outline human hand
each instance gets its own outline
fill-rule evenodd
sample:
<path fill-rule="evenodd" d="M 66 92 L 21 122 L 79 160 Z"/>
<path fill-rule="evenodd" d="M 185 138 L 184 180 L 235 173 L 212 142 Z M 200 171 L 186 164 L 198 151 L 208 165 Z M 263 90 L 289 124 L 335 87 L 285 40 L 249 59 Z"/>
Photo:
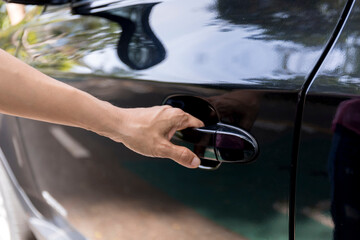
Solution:
<path fill-rule="evenodd" d="M 193 152 L 184 147 L 173 145 L 170 140 L 176 131 L 191 127 L 199 127 L 204 126 L 202 122 L 179 109 L 168 106 L 160 106 L 149 108 L 136 108 L 130 109 L 118 108 L 110 103 L 96 98 L 89 94 L 50 77 L 25 64 L 4 51 L 0 49 L 0 70 L 2 74 L 0 80 L 0 112 L 11 115 L 86 129 L 120 142 L 134 151 L 147 156 L 166 158 L 170 158 L 182 165 L 191 168 L 199 167 L 200 161 Z"/>
<path fill-rule="evenodd" d="M 137 108 L 121 109 L 121 123 L 119 127 L 119 134 L 111 136 L 109 137 L 117 142 L 121 142 L 126 146 L 132 150 L 143 155 L 147 156 L 165 158 L 169 158 L 186 167 L 191 168 L 197 168 L 200 163 L 200 159 L 192 152 L 188 148 L 172 144 L 170 140 L 177 130 L 180 130 L 191 127 L 201 127 L 205 125 L 202 122 L 196 118 L 178 108 L 174 108 L 169 106 L 155 106 L 157 107 L 145 108 Z"/>

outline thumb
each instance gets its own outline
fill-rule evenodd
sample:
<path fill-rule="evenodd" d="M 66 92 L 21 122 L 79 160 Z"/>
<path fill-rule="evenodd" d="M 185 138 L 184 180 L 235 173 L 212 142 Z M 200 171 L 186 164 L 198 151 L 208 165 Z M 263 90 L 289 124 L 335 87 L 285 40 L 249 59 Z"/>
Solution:
<path fill-rule="evenodd" d="M 171 159 L 183 166 L 190 168 L 197 168 L 200 164 L 200 159 L 191 151 L 187 148 L 182 146 L 178 146 L 173 144 L 169 142 L 168 146 L 165 149 L 162 157 L 170 158 Z"/>

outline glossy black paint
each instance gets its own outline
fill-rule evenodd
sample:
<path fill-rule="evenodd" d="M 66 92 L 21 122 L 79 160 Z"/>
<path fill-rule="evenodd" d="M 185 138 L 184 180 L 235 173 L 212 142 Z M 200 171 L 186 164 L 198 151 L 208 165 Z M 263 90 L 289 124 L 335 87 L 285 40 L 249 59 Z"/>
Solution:
<path fill-rule="evenodd" d="M 71 20 L 70 13 L 65 10 L 56 11 L 52 14 L 49 8 L 49 16 L 57 18 L 62 24 L 55 22 L 51 24 L 48 30 L 38 31 L 35 25 L 26 29 L 25 36 L 33 31 L 37 33 L 37 43 L 44 41 L 49 35 L 55 37 L 60 35 L 64 42 L 57 46 L 50 42 L 48 48 L 42 50 L 42 54 L 36 56 L 36 61 L 32 61 L 33 65 L 43 69 L 51 67 L 53 74 L 62 73 L 56 69 L 61 67 L 60 55 L 57 51 L 62 44 L 68 43 L 68 47 L 76 49 L 68 54 L 74 61 L 71 68 L 67 70 L 67 74 L 80 74 L 93 69 L 99 74 L 111 75 L 121 77 L 136 77 L 146 80 L 183 83 L 247 86 L 253 88 L 269 88 L 293 90 L 301 87 L 305 77 L 310 71 L 320 55 L 334 28 L 344 4 L 330 2 L 328 7 L 332 10 L 330 15 L 325 15 L 318 12 L 322 6 L 316 2 L 309 3 L 302 1 L 274 1 L 273 3 L 263 4 L 247 1 L 229 3 L 229 9 L 225 9 L 222 1 L 214 3 L 202 0 L 195 3 L 191 1 L 180 4 L 166 1 L 153 7 L 150 16 L 151 28 L 168 53 L 166 59 L 159 64 L 147 70 L 138 72 L 130 69 L 110 54 L 110 50 L 118 40 L 114 36 L 121 31 L 117 24 L 112 24 L 99 18 L 89 17 L 78 18 Z M 119 3 L 114 5 L 111 11 L 111 6 L 107 6 L 107 12 L 102 14 L 120 15 L 126 12 L 136 12 L 143 5 L 127 6 L 126 1 L 116 9 Z M 314 26 L 308 24 L 309 15 L 326 19 L 327 24 L 317 25 L 317 21 L 312 21 Z M 28 53 L 41 51 L 41 44 L 25 44 Z M 108 34 L 106 39 L 99 35 L 93 35 L 91 28 L 97 26 L 101 34 Z M 89 46 L 85 48 L 79 45 L 84 38 L 90 39 Z M 106 66 L 101 66 L 105 59 L 100 57 L 105 55 L 109 58 Z M 176 15 L 167 13 L 171 9 L 176 9 Z M 41 19 L 33 21 L 48 21 L 45 14 Z M 228 11 L 232 13 L 225 18 L 223 13 Z M 303 15 L 298 16 L 298 10 L 302 9 Z M 46 59 L 48 63 L 44 66 L 41 62 Z M 287 14 L 281 15 L 281 12 L 290 12 Z M 251 6 L 251 11 L 245 10 Z M 27 59 L 33 59 L 30 54 Z M 93 14 L 100 14 L 100 10 Z M 302 28 L 308 29 L 305 33 Z M 241 16 L 240 20 L 235 16 Z M 273 31 L 277 28 L 279 32 Z M 293 15 L 296 20 L 292 20 Z"/>
<path fill-rule="evenodd" d="M 5 2 L 21 4 L 28 5 L 26 4 L 37 5 L 47 5 L 49 4 L 54 5 L 58 5 L 65 4 L 71 2 L 70 0 L 4 0 Z"/>
<path fill-rule="evenodd" d="M 155 35 L 149 25 L 149 16 L 156 3 L 154 4 L 144 4 L 129 8 L 125 8 L 120 11 L 116 11 L 116 13 L 106 12 L 102 12 L 91 14 L 85 11 L 83 13 L 75 10 L 72 11 L 76 14 L 99 16 L 108 19 L 117 23 L 121 26 L 122 32 L 118 43 L 117 50 L 118 55 L 121 61 L 134 70 L 141 70 L 149 68 L 163 61 L 165 57 L 166 52 L 162 44 Z"/>
<path fill-rule="evenodd" d="M 357 26 L 359 22 L 359 2 L 356 2 L 346 25 L 338 41 L 326 59 L 321 70 L 310 87 L 306 100 L 304 111 L 304 118 L 300 149 L 297 201 L 296 207 L 297 211 L 296 233 L 297 239 L 308 239 L 308 237 L 315 237 L 319 239 L 359 239 L 359 197 L 357 189 L 359 181 L 358 166 L 359 154 L 358 150 L 359 132 L 359 111 L 358 100 L 360 96 L 358 78 L 360 73 L 358 69 L 358 57 L 359 48 L 355 42 L 358 35 Z M 305 225 L 317 219 L 323 226 L 310 233 L 304 229 Z M 313 220 L 306 220 L 306 216 L 310 216 Z"/>
<path fill-rule="evenodd" d="M 314 67 L 308 76 L 302 87 L 301 91 L 299 92 L 295 123 L 295 128 L 293 141 L 291 178 L 290 197 L 290 204 L 289 208 L 290 212 L 289 223 L 289 239 L 295 239 L 295 217 L 296 195 L 297 190 L 296 186 L 299 152 L 301 132 L 306 95 L 307 95 L 311 85 L 313 84 L 315 78 L 329 53 L 334 46 L 343 29 L 352 10 L 355 1 L 348 1 L 344 8 L 339 20 L 323 52 L 316 63 Z"/>
<path fill-rule="evenodd" d="M 157 4 L 144 4 L 128 5 L 129 1 L 119 1 L 105 5 L 99 4 L 92 16 L 71 15 L 71 8 L 49 7 L 41 14 L 26 23 L 16 52 L 18 57 L 46 73 L 121 107 L 143 107 L 162 104 L 165 98 L 176 95 L 189 95 L 206 100 L 213 108 L 219 121 L 245 130 L 255 137 L 262 150 L 256 162 L 247 165 L 225 164 L 214 172 L 191 171 L 164 160 L 144 158 L 111 141 L 82 130 L 67 128 L 61 128 L 91 153 L 82 158 L 73 157 L 57 140 L 53 134 L 57 126 L 20 119 L 20 137 L 24 142 L 25 160 L 31 166 L 30 170 L 17 167 L 15 161 L 11 160 L 17 177 L 29 171 L 35 176 L 37 192 L 31 200 L 48 219 L 56 219 L 57 212 L 48 213 L 35 199 L 44 204 L 42 192 L 47 190 L 69 213 L 68 221 L 87 238 L 96 238 L 94 231 L 100 232 L 104 238 L 142 239 L 145 234 L 162 239 L 244 239 L 285 239 L 292 238 L 292 218 L 288 219 L 290 194 L 290 172 L 296 170 L 291 160 L 292 143 L 298 98 L 308 75 L 314 68 L 333 32 L 346 1 L 223 1 L 163 1 Z M 1 142 L 10 142 L 7 134 L 0 134 Z M 101 225 L 97 222 L 121 223 L 121 228 L 116 224 Z M 4 117 L 9 124 L 16 120 L 11 117 Z M 7 158 L 13 159 L 8 149 Z M 133 61 L 138 57 L 145 61 Z M 140 220 L 144 225 L 138 226 Z"/>

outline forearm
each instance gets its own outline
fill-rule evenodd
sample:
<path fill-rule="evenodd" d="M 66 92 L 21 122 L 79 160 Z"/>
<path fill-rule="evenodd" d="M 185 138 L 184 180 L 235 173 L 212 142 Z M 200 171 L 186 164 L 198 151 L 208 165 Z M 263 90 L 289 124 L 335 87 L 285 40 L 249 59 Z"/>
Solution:
<path fill-rule="evenodd" d="M 200 160 L 187 148 L 173 145 L 169 140 L 176 131 L 191 127 L 199 127 L 204 126 L 202 122 L 179 109 L 163 106 L 139 109 L 125 109 L 116 107 L 107 102 L 102 101 L 82 91 L 65 84 L 45 75 L 0 49 L 0 112 L 12 115 L 87 129 L 110 138 L 117 142 L 121 142 L 129 148 L 143 155 L 157 157 L 170 158 L 187 167 L 195 168 L 200 164 Z"/>
<path fill-rule="evenodd" d="M 121 116 L 121 110 L 84 92 L 49 77 L 20 61 L 2 50 L 0 50 L 0 112 L 7 114 L 44 121 L 51 122 L 88 129 L 104 135 L 109 131 L 114 131 L 116 124 L 120 124 Z"/>

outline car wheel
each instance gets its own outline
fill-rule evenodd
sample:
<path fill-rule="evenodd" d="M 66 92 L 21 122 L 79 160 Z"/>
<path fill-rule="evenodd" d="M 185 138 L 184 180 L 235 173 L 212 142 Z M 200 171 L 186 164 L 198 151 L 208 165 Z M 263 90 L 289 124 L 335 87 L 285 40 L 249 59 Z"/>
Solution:
<path fill-rule="evenodd" d="M 4 168 L 3 164 L 0 161 L 0 240 L 36 240 L 28 226 L 27 221 L 27 217 L 25 211 L 21 205 L 16 195 L 16 193 Z"/>

